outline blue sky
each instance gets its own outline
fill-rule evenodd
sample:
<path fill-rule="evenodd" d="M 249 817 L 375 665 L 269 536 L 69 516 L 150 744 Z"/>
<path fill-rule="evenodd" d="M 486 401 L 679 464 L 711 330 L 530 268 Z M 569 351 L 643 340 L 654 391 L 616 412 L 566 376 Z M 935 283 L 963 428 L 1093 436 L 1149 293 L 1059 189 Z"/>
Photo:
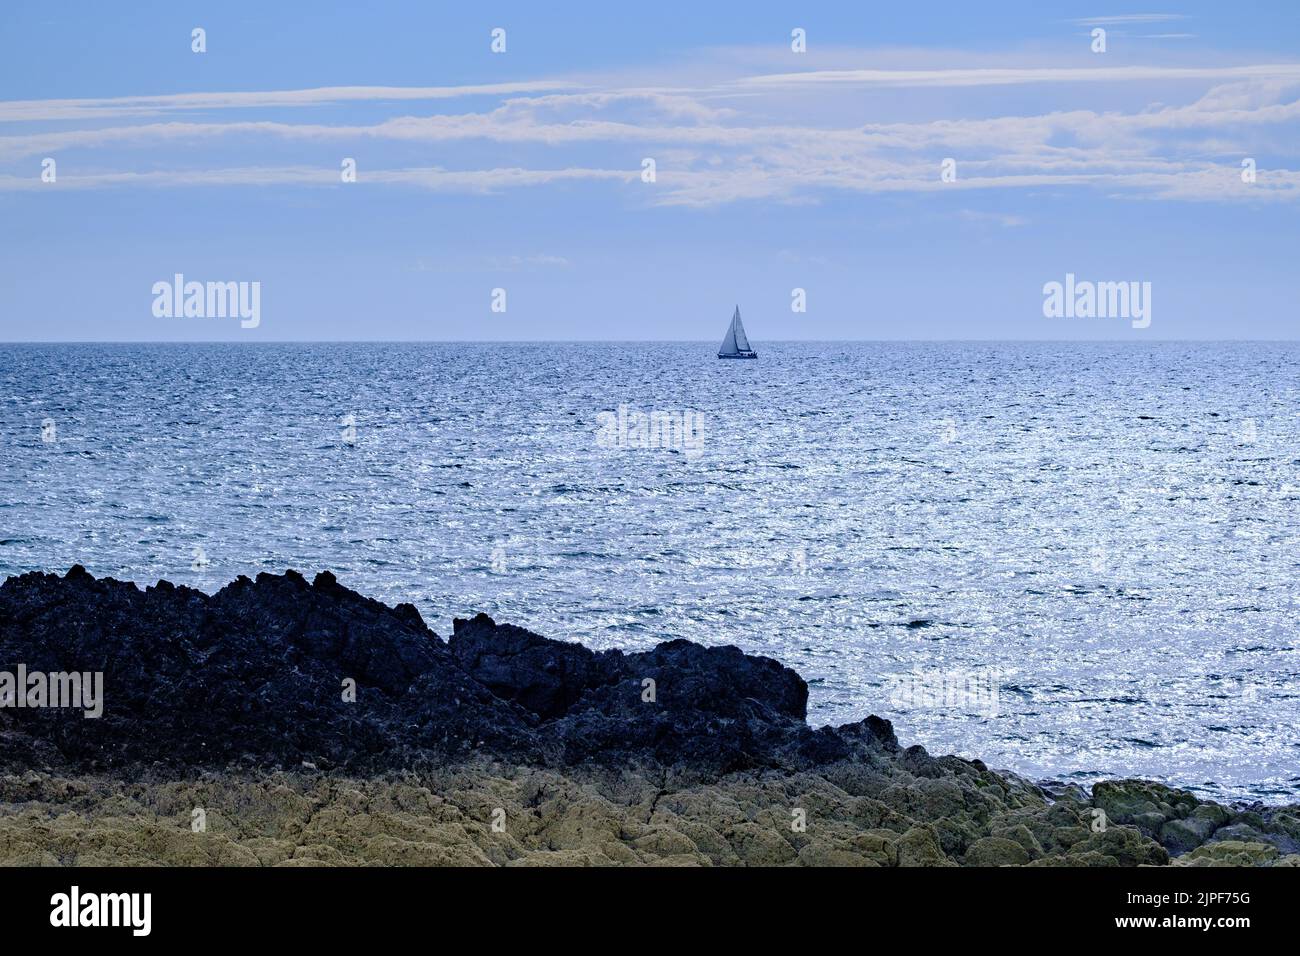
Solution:
<path fill-rule="evenodd" d="M 0 340 L 719 339 L 737 301 L 753 339 L 1167 339 L 1296 338 L 1300 275 L 1296 262 L 1300 189 L 1300 5 L 1291 2 L 1222 4 L 946 3 L 456 5 L 429 3 L 311 4 L 309 14 L 267 3 L 26 4 L 9 9 L 0 42 Z M 1151 282 L 1151 326 L 1138 330 L 1122 319 L 1045 319 L 1042 286 L 1069 273 L 1086 280 Z M 261 324 L 251 330 L 228 318 L 156 318 L 151 287 L 178 272 L 189 280 L 261 282 Z M 191 52 L 192 28 L 206 29 L 207 53 Z M 343 158 L 357 160 L 357 182 L 340 182 Z M 791 51 L 791 29 L 806 30 L 807 53 Z M 494 27 L 506 29 L 506 53 L 490 52 Z M 1093 28 L 1106 29 L 1106 53 L 1091 52 Z M 490 311 L 493 288 L 506 289 L 506 312 Z M 791 311 L 793 288 L 806 289 L 807 312 Z M 940 163 L 955 159 L 957 181 L 941 182 Z M 56 160 L 56 182 L 41 182 L 43 159 Z M 1240 180 L 1245 157 L 1257 162 L 1255 183 Z M 641 181 L 644 158 L 656 160 L 656 182 Z"/>

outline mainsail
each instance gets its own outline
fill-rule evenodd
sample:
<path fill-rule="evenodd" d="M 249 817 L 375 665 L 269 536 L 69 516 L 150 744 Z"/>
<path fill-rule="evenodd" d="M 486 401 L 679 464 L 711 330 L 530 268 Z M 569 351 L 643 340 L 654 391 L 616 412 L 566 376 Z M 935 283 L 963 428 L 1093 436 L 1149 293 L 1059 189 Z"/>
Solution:
<path fill-rule="evenodd" d="M 732 338 L 738 351 L 745 352 L 751 351 L 751 347 L 741 320 L 738 304 L 733 317 L 732 326 Z"/>
<path fill-rule="evenodd" d="M 741 319 L 738 306 L 737 307 L 719 350 L 719 354 L 734 354 L 751 351 L 751 347 L 744 329 Z"/>

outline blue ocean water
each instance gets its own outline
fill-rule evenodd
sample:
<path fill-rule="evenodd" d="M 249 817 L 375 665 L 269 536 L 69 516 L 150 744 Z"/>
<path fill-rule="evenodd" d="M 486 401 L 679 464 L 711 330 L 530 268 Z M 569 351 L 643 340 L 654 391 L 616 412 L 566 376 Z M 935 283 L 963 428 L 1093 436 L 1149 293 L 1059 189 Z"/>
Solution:
<path fill-rule="evenodd" d="M 412 601 L 440 634 L 474 610 L 594 647 L 642 648 L 675 636 L 774 656 L 811 682 L 810 721 L 833 724 L 876 713 L 894 720 L 901 739 L 1033 776 L 1084 781 L 1128 774 L 1172 781 L 1215 796 L 1293 801 L 1300 788 L 1300 647 L 1296 635 L 1300 486 L 1299 347 L 1290 344 L 760 343 L 758 362 L 718 362 L 711 344 L 0 345 L 0 576 L 83 564 L 94 573 L 148 584 L 162 578 L 212 591 L 241 573 L 334 570 L 344 584 L 387 602 Z M 657 448 L 635 427 L 636 412 L 660 412 Z M 966 698 L 943 688 L 982 686 Z"/>

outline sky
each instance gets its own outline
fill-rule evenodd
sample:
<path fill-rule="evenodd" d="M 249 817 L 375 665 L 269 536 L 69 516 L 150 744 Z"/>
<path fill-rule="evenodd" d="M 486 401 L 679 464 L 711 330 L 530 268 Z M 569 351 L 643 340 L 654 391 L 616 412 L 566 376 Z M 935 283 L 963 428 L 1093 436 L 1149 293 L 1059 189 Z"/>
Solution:
<path fill-rule="evenodd" d="M 573 340 L 720 340 L 737 303 L 753 342 L 805 339 L 1294 339 L 1300 326 L 1300 3 L 765 3 L 333 3 L 235 3 L 21 4 L 6 8 L 0 54 L 0 341 Z M 1150 321 L 1044 315 L 1045 284 L 1075 281 L 1148 283 Z M 258 282 L 258 319 L 155 315 L 155 283 Z M 205 52 L 194 52 L 193 29 L 203 29 Z"/>

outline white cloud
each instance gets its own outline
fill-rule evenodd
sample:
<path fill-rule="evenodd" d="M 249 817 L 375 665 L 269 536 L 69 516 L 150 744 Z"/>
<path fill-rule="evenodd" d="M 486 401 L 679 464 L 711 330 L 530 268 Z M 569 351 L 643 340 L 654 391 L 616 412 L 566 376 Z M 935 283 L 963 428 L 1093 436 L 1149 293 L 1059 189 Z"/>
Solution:
<path fill-rule="evenodd" d="M 1147 13 L 1145 14 L 1123 14 L 1119 15 L 1073 19 L 1069 22 L 1085 26 L 1104 26 L 1110 24 L 1125 24 L 1170 22 L 1185 19 L 1182 14 L 1160 13 Z"/>
<path fill-rule="evenodd" d="M 739 80 L 737 85 L 755 87 L 789 87 L 811 85 L 852 85 L 891 88 L 914 87 L 965 87 L 1078 83 L 1125 83 L 1179 81 L 1287 78 L 1300 78 L 1300 64 L 1283 63 L 1225 67 L 1173 67 L 1163 66 L 980 68 L 912 70 L 822 70 L 754 76 Z"/>
<path fill-rule="evenodd" d="M 1013 228 L 1027 225 L 1029 220 L 1024 217 L 1006 213 L 993 213 L 967 209 L 963 209 L 958 212 L 959 217 L 967 221 L 979 223 L 989 223 L 998 225 L 1004 228 Z"/>
<path fill-rule="evenodd" d="M 157 115 L 170 111 L 251 108 L 317 106 L 366 101 L 432 100 L 474 96 L 494 96 L 573 88 L 573 83 L 543 80 L 526 82 L 440 87 L 385 87 L 363 86 L 333 87 L 280 91 L 189 93 L 150 96 L 16 101 L 0 101 L 0 122 L 94 119 Z"/>
<path fill-rule="evenodd" d="M 1276 159 L 1252 187 L 1240 188 L 1238 162 L 1247 155 L 1293 156 L 1300 110 L 1300 64 L 1221 66 L 1042 67 L 1011 66 L 816 71 L 731 78 L 692 88 L 592 80 L 427 88 L 343 87 L 268 93 L 224 93 L 45 102 L 94 111 L 97 122 L 84 128 L 43 130 L 0 137 L 0 161 L 12 164 L 0 189 L 273 185 L 339 185 L 338 166 L 316 165 L 322 143 L 341 156 L 366 154 L 358 184 L 472 193 L 580 182 L 628 188 L 632 201 L 697 207 L 746 200 L 812 202 L 831 192 L 924 192 L 979 189 L 1091 188 L 1117 195 L 1185 200 L 1293 200 L 1298 192 L 1295 175 Z M 197 122 L 102 119 L 106 111 L 281 105 L 305 108 L 351 100 L 354 114 L 379 101 L 462 97 L 489 97 L 489 104 L 458 104 L 444 112 L 338 124 L 235 118 Z M 954 118 L 945 94 L 926 97 L 900 121 L 875 121 L 876 107 L 862 108 L 862 90 L 929 89 L 1004 87 L 1050 83 L 1062 109 L 1018 115 L 1004 111 L 1008 97 L 1000 92 L 980 112 Z M 181 165 L 256 155 L 266 141 L 294 157 L 289 164 L 112 172 L 103 155 L 148 148 L 154 168 L 162 155 Z M 1126 109 L 1099 109 L 1093 83 L 1126 83 Z M 42 185 L 32 156 L 59 156 L 59 186 Z M 439 144 L 439 166 L 403 166 L 419 144 Z M 1156 82 L 1167 97 L 1172 79 L 1189 88 L 1177 104 L 1157 103 L 1143 93 Z M 957 182 L 941 183 L 938 162 L 949 155 L 958 161 Z M 658 182 L 640 183 L 640 162 L 646 155 L 656 159 Z M 35 104 L 0 104 L 27 116 L 42 112 Z"/>
<path fill-rule="evenodd" d="M 143 172 L 101 172 L 81 174 L 59 174 L 55 184 L 42 183 L 39 176 L 0 175 L 0 191 L 48 190 L 135 186 L 172 188 L 198 186 L 342 186 L 337 168 L 286 166 L 282 167 L 248 167 L 184 171 L 162 170 Z M 584 180 L 629 181 L 639 177 L 638 171 L 570 167 L 555 169 L 498 168 L 474 170 L 452 170 L 430 167 L 365 172 L 351 188 L 370 184 L 414 186 L 440 191 L 463 192 L 491 192 L 499 189 Z"/>

